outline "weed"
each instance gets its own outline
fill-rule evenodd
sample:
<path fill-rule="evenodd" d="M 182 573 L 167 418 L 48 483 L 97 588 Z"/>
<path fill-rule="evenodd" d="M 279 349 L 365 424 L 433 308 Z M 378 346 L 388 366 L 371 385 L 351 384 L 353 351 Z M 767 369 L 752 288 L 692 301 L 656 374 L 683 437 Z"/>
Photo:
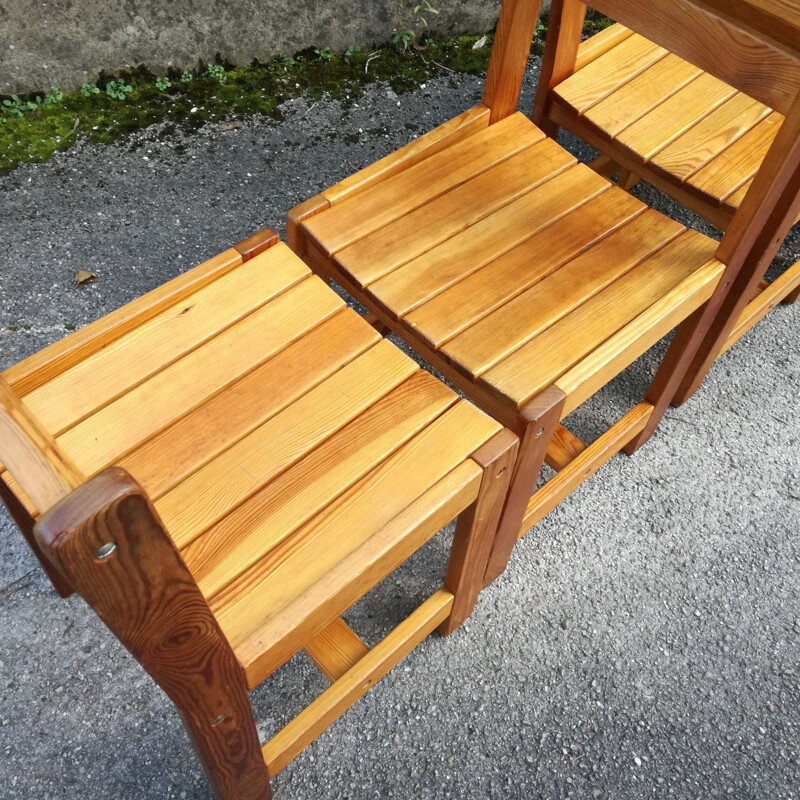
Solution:
<path fill-rule="evenodd" d="M 226 83 L 226 78 L 224 66 L 216 64 L 218 65 L 208 65 L 203 77 L 208 77 L 215 80 L 222 85 Z"/>
<path fill-rule="evenodd" d="M 160 77 L 155 80 L 155 85 L 158 90 L 163 92 L 167 90 L 171 87 L 172 83 L 168 78 L 164 77 Z"/>
<path fill-rule="evenodd" d="M 106 85 L 105 90 L 106 95 L 114 99 L 122 101 L 126 100 L 128 94 L 133 91 L 133 87 L 129 84 L 128 85 L 122 77 L 118 79 L 109 81 Z"/>
<path fill-rule="evenodd" d="M 87 99 L 93 95 L 99 94 L 100 90 L 96 84 L 83 83 L 80 90 L 80 94 Z"/>
<path fill-rule="evenodd" d="M 285 70 L 295 65 L 295 59 L 287 55 L 281 54 L 277 54 L 274 59 L 274 63 Z"/>
<path fill-rule="evenodd" d="M 350 58 L 361 52 L 361 48 L 359 46 L 355 46 L 351 45 L 347 49 L 344 54 L 344 56 Z"/>
<path fill-rule="evenodd" d="M 314 49 L 314 53 L 317 55 L 317 59 L 321 61 L 331 61 L 332 55 L 330 51 L 330 47 L 327 46 L 320 49 Z"/>
<path fill-rule="evenodd" d="M 193 79 L 193 76 L 191 72 L 183 71 L 180 79 L 181 83 L 186 84 L 190 83 Z"/>

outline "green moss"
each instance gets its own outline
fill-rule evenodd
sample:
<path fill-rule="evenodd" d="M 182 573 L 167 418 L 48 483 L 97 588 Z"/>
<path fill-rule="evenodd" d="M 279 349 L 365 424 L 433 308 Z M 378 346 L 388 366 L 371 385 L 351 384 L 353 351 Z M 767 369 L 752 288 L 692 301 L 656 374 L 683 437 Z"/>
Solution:
<path fill-rule="evenodd" d="M 472 48 L 481 36 L 475 35 L 439 42 L 426 39 L 424 48 L 405 51 L 389 46 L 348 56 L 335 54 L 329 59 L 321 59 L 311 47 L 290 59 L 284 56 L 269 62 L 259 62 L 226 71 L 224 83 L 203 75 L 200 69 L 190 82 L 182 82 L 179 70 L 170 73 L 171 86 L 163 91 L 156 88 L 156 76 L 144 67 L 114 76 L 101 74 L 96 82 L 101 92 L 85 97 L 79 93 L 64 95 L 60 102 L 39 108 L 20 117 L 4 115 L 0 104 L 0 173 L 9 171 L 21 163 L 36 163 L 48 160 L 54 152 L 67 149 L 79 139 L 108 143 L 160 121 L 191 129 L 227 118 L 255 114 L 278 116 L 280 104 L 291 97 L 305 95 L 316 101 L 326 93 L 336 98 L 357 98 L 366 85 L 376 80 L 385 80 L 398 94 L 412 90 L 432 77 L 452 71 L 474 75 L 483 75 L 488 67 L 492 36 L 486 37 L 485 47 Z M 121 77 L 134 89 L 124 101 L 108 97 L 103 90 L 108 81 Z M 541 53 L 546 27 L 540 27 L 532 47 L 533 52 Z"/>

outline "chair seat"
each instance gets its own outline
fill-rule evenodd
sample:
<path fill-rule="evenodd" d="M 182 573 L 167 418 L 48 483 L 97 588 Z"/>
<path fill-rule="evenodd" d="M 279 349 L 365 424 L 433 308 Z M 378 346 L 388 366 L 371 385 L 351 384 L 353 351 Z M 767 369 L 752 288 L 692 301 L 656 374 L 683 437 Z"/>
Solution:
<path fill-rule="evenodd" d="M 576 160 L 519 113 L 481 130 L 302 221 L 301 229 L 310 242 L 305 253 L 322 266 L 330 260 L 371 307 L 381 309 L 426 356 L 432 352 L 468 381 L 476 383 L 504 404 L 518 409 L 543 388 L 555 382 L 568 395 L 564 416 L 709 297 L 724 267 L 714 258 L 717 243 L 660 215 Z"/>
<path fill-rule="evenodd" d="M 617 24 L 592 38 L 612 40 L 616 43 L 585 64 L 552 90 L 552 117 L 570 129 L 580 128 L 599 148 L 613 156 L 647 167 L 660 177 L 678 185 L 703 202 L 719 207 L 721 214 L 731 218 L 739 206 L 784 119 L 782 115 L 645 38 Z M 600 45 L 590 39 L 581 45 L 580 55 Z"/>
<path fill-rule="evenodd" d="M 113 464 L 124 468 L 144 487 L 239 658 L 252 688 L 423 543 L 420 523 L 427 537 L 476 497 L 482 471 L 468 456 L 500 430 L 499 425 L 444 386 L 369 326 L 281 243 L 245 262 L 225 265 L 195 289 L 53 376 L 40 379 L 24 362 L 5 373 L 31 409 L 87 478 Z M 36 513 L 6 472 L 6 484 Z M 35 357 L 47 369 L 46 352 Z"/>

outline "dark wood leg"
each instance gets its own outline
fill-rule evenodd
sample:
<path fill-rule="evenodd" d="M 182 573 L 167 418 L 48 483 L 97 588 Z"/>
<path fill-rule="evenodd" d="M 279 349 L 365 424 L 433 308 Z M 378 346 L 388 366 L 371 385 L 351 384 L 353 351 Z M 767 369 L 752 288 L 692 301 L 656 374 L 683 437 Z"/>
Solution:
<path fill-rule="evenodd" d="M 76 589 L 175 703 L 212 787 L 220 800 L 268 800 L 271 796 L 268 773 L 259 742 L 243 672 L 206 601 L 178 554 L 143 489 L 122 469 L 110 468 L 93 477 L 52 508 L 37 524 L 34 532 L 44 554 L 62 569 Z"/>
<path fill-rule="evenodd" d="M 522 522 L 544 461 L 548 446 L 559 421 L 561 411 L 566 397 L 562 391 L 552 386 L 547 388 L 529 402 L 519 413 L 518 432 L 521 438 L 520 448 L 497 534 L 484 577 L 484 585 L 488 585 L 504 571 L 521 531 Z"/>
<path fill-rule="evenodd" d="M 472 455 L 472 459 L 484 470 L 478 496 L 471 506 L 459 515 L 444 587 L 453 593 L 454 599 L 450 615 L 438 628 L 439 633 L 445 636 L 450 634 L 470 616 L 482 587 L 487 561 L 494 539 L 507 490 L 510 482 L 519 444 L 517 437 L 506 429 L 494 437 Z"/>

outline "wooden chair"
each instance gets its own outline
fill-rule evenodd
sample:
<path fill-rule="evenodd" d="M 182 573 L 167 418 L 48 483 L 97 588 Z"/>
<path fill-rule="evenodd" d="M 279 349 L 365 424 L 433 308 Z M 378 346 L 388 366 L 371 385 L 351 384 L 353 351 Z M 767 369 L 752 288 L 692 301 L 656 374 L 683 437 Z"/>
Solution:
<path fill-rule="evenodd" d="M 800 84 L 800 4 L 791 0 L 686 0 L 655 4 L 620 0 L 592 2 L 592 6 L 620 22 L 579 44 L 586 5 L 578 0 L 553 0 L 547 44 L 532 118 L 551 137 L 562 126 L 604 153 L 593 165 L 606 176 L 620 171 L 619 184 L 630 189 L 640 176 L 723 230 L 731 225 L 793 104 Z M 798 261 L 771 283 L 761 280 L 712 356 L 723 353 L 772 308 L 781 302 L 793 303 L 800 295 L 800 265 Z M 711 363 L 708 356 L 687 377 L 673 401 L 677 404 L 686 400 L 698 386 Z M 776 235 L 785 235 L 784 225 L 776 227 Z"/>
<path fill-rule="evenodd" d="M 399 335 L 481 407 L 521 436 L 520 454 L 486 578 L 490 580 L 503 570 L 515 540 L 622 447 L 631 453 L 652 434 L 709 330 L 727 318 L 734 280 L 750 286 L 765 246 L 763 240 L 793 200 L 779 189 L 797 179 L 797 128 L 800 109 L 795 104 L 749 197 L 721 245 L 662 216 L 576 160 L 515 109 L 538 11 L 534 0 L 504 0 L 481 104 L 293 209 L 287 223 L 287 242 L 319 275 L 336 280 L 371 311 L 377 323 Z M 588 447 L 559 422 L 680 322 L 681 327 L 646 398 Z M 559 473 L 533 494 L 543 459 Z M 629 3 L 641 11 L 652 4 Z"/>
<path fill-rule="evenodd" d="M 174 701 L 217 797 L 240 800 L 271 797 L 269 780 L 434 628 L 448 635 L 473 611 L 516 455 L 517 437 L 452 392 L 382 337 L 316 277 L 269 231 L 245 242 L 7 370 L 0 379 L 0 457 L 5 465 L 0 486 L 4 500 L 61 595 L 78 592 Z M 371 650 L 339 616 L 455 516 L 460 515 L 443 586 Z M 332 685 L 261 748 L 247 692 L 303 648 Z"/>

